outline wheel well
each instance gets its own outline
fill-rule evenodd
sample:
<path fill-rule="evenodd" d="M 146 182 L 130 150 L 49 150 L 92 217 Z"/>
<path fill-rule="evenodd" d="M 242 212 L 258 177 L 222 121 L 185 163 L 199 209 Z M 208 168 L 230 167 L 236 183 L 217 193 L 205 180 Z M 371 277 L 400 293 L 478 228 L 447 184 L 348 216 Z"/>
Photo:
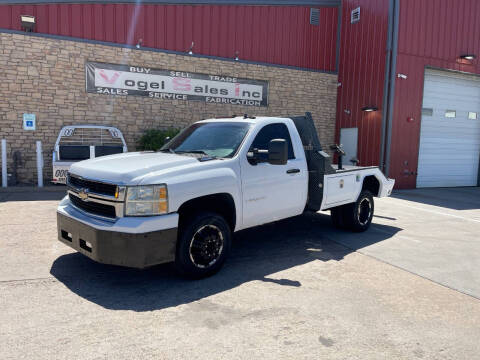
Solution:
<path fill-rule="evenodd" d="M 180 218 L 180 223 L 196 213 L 200 212 L 209 211 L 217 213 L 223 216 L 229 225 L 232 231 L 234 230 L 236 222 L 236 213 L 235 204 L 232 196 L 227 193 L 220 193 L 216 194 L 213 194 L 192 199 L 182 204 L 178 210 Z"/>
<path fill-rule="evenodd" d="M 362 191 L 367 190 L 371 192 L 373 196 L 378 196 L 379 192 L 380 184 L 378 180 L 375 176 L 371 175 L 366 177 L 365 177 L 363 182 Z"/>

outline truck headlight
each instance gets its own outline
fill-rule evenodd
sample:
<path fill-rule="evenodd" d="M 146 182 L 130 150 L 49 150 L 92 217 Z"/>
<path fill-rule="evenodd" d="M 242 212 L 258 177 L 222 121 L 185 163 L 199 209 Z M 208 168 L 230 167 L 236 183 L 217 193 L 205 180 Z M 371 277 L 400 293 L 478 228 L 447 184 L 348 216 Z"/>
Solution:
<path fill-rule="evenodd" d="M 166 185 L 144 185 L 140 186 L 127 187 L 125 210 L 125 216 L 149 216 L 165 214 L 168 212 L 168 197 Z"/>

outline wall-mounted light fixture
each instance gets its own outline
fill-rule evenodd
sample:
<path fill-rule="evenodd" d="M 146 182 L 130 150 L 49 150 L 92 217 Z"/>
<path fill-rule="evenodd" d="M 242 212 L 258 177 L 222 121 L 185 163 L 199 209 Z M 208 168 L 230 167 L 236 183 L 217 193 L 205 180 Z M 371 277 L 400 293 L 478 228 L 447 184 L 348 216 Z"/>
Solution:
<path fill-rule="evenodd" d="M 476 57 L 476 55 L 472 54 L 464 54 L 460 55 L 460 58 L 465 60 L 469 60 L 470 61 L 475 59 Z"/>
<path fill-rule="evenodd" d="M 21 25 L 23 29 L 27 32 L 32 32 L 34 29 L 36 21 L 35 22 L 35 17 L 30 15 L 21 15 Z"/>
<path fill-rule="evenodd" d="M 192 41 L 191 45 L 188 52 L 189 55 L 193 55 L 193 52 L 194 42 Z"/>
<path fill-rule="evenodd" d="M 366 107 L 362 107 L 362 111 L 367 112 L 373 112 L 378 110 L 378 107 L 374 106 L 364 106 Z"/>

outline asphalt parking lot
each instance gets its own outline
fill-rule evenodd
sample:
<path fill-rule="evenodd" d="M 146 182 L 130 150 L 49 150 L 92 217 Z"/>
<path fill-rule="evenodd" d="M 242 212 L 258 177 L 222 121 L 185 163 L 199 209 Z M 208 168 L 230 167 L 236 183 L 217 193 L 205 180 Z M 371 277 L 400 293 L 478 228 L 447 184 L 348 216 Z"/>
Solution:
<path fill-rule="evenodd" d="M 199 281 L 190 281 L 178 277 L 168 264 L 141 271 L 97 264 L 71 250 L 56 240 L 55 206 L 63 194 L 59 192 L 15 193 L 0 193 L 0 359 L 7 359 L 278 359 L 476 359 L 480 350 L 480 188 L 397 191 L 393 197 L 376 201 L 376 216 L 371 229 L 361 235 L 333 229 L 328 214 L 310 214 L 245 231 L 236 235 L 230 259 L 220 273 L 213 277 Z"/>

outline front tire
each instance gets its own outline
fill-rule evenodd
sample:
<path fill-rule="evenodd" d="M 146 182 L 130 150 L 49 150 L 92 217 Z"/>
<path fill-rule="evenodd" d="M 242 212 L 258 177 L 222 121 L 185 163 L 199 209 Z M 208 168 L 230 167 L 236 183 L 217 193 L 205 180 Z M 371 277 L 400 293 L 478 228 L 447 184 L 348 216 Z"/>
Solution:
<path fill-rule="evenodd" d="M 218 271 L 223 265 L 228 255 L 231 245 L 231 231 L 229 226 L 223 217 L 215 213 L 205 212 L 193 216 L 181 226 L 178 239 L 175 261 L 175 268 L 182 274 L 188 277 L 198 279 L 212 275 Z"/>

